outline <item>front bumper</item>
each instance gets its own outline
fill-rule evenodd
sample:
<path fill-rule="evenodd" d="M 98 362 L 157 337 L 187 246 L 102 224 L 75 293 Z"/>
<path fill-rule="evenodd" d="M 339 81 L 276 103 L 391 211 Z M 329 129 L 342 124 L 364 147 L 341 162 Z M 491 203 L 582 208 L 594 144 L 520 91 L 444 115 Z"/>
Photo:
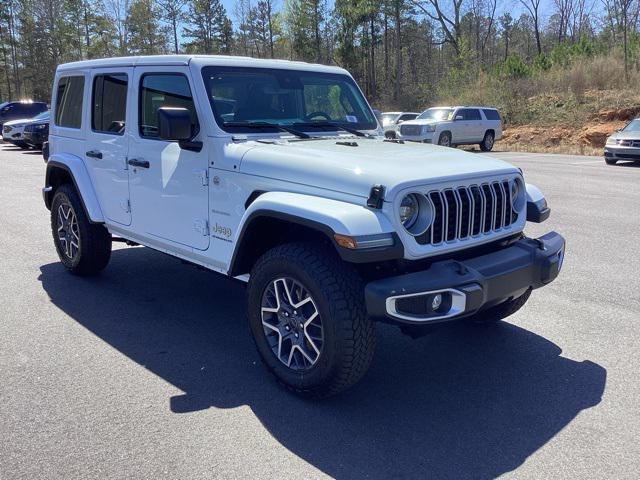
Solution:
<path fill-rule="evenodd" d="M 32 146 L 38 147 L 42 147 L 42 146 L 48 137 L 48 133 L 32 132 L 25 132 L 23 139 L 26 143 Z"/>
<path fill-rule="evenodd" d="M 520 295 L 530 288 L 534 289 L 544 286 L 556 278 L 562 266 L 565 250 L 565 239 L 556 232 L 551 232 L 537 239 L 524 238 L 501 250 L 462 261 L 448 260 L 434 263 L 426 270 L 373 281 L 365 286 L 365 297 L 368 313 L 373 319 L 405 325 L 423 325 L 462 318 Z M 441 295 L 441 304 L 436 310 L 432 308 L 434 296 Z"/>
<path fill-rule="evenodd" d="M 640 148 L 626 147 L 606 146 L 604 150 L 604 154 L 605 158 L 613 158 L 621 160 L 640 160 Z"/>

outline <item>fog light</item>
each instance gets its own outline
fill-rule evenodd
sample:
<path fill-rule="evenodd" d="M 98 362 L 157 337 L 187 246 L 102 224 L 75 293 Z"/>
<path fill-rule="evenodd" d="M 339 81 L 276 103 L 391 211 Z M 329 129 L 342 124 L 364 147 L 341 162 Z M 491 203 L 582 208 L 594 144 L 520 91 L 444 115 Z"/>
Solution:
<path fill-rule="evenodd" d="M 431 307 L 433 311 L 437 311 L 440 307 L 442 304 L 442 296 L 441 294 L 437 294 L 433 296 Z"/>

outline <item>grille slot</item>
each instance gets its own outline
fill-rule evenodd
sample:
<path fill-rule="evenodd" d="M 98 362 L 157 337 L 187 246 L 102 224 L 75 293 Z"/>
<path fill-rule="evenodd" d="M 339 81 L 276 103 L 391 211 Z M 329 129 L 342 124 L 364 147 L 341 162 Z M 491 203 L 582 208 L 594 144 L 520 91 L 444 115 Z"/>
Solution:
<path fill-rule="evenodd" d="M 476 185 L 462 186 L 440 190 L 430 191 L 426 195 L 433 207 L 434 217 L 432 224 L 426 232 L 416 238 L 417 243 L 421 245 L 434 245 L 477 237 L 495 232 L 509 227 L 517 221 L 517 213 L 512 210 L 511 185 L 510 180 L 499 180 Z"/>

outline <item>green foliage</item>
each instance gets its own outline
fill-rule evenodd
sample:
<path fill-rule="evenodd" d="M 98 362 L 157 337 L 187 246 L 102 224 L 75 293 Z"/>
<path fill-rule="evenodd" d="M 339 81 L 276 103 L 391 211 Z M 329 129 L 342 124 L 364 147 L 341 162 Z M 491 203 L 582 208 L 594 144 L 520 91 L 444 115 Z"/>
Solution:
<path fill-rule="evenodd" d="M 497 70 L 499 77 L 510 79 L 518 79 L 528 77 L 531 73 L 531 67 L 526 64 L 518 54 L 510 54 L 505 61 L 498 65 Z"/>

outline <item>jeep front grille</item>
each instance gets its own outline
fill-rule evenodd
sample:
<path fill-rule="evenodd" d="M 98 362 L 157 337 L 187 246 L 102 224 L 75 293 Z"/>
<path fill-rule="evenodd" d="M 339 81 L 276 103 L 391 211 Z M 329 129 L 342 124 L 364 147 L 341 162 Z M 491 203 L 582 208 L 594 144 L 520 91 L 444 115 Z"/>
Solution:
<path fill-rule="evenodd" d="M 421 134 L 422 125 L 401 125 L 400 127 L 400 131 L 401 135 L 412 136 L 417 136 Z"/>
<path fill-rule="evenodd" d="M 425 195 L 430 202 L 434 212 L 434 218 L 430 227 L 422 234 L 416 237 L 417 244 L 424 245 L 434 245 L 477 237 L 499 231 L 509 227 L 516 222 L 518 215 L 512 208 L 511 189 L 511 182 L 507 180 L 501 180 L 474 185 L 428 191 Z"/>

